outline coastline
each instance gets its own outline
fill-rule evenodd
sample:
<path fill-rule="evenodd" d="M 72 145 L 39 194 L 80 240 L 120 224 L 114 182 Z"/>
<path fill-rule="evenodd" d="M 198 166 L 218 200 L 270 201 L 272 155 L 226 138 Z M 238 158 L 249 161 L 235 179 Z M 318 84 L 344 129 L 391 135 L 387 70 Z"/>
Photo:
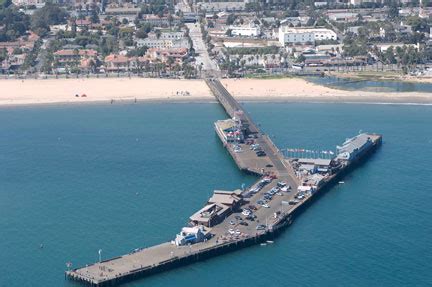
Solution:
<path fill-rule="evenodd" d="M 432 84 L 432 77 L 424 76 L 419 76 L 401 75 L 400 73 L 392 72 L 384 72 L 366 71 L 364 72 L 360 71 L 355 72 L 327 72 L 326 75 L 332 77 L 343 79 L 356 80 L 373 81 L 390 82 L 398 82 L 418 84 Z"/>
<path fill-rule="evenodd" d="M 43 105 L 95 104 L 128 103 L 183 103 L 215 102 L 216 100 L 204 80 L 186 80 L 142 78 L 94 78 L 86 79 L 10 80 L 0 80 L 0 107 L 32 106 Z M 222 79 L 222 83 L 239 101 L 248 102 L 296 102 L 331 103 L 394 104 L 419 105 L 432 105 L 432 94 L 419 92 L 392 92 L 388 93 L 380 92 L 351 91 L 339 90 L 318 85 L 301 78 L 282 78 L 280 79 Z M 83 93 L 87 97 L 80 97 Z"/>
<path fill-rule="evenodd" d="M 0 106 L 13 106 L 47 104 L 80 104 L 95 103 L 128 102 L 132 103 L 136 101 L 162 101 L 171 102 L 176 101 L 183 102 L 209 100 L 213 100 L 214 98 L 204 81 L 198 80 L 182 80 L 160 79 L 138 78 L 98 78 L 85 79 L 57 79 L 37 80 L 33 79 L 27 80 L 8 80 L 0 81 Z"/>
<path fill-rule="evenodd" d="M 394 104 L 432 104 L 432 94 L 423 92 L 381 92 L 359 91 L 351 91 L 334 89 L 309 82 L 304 79 L 298 78 L 292 78 L 288 79 L 272 79 L 268 80 L 248 79 L 225 79 L 221 81 L 228 91 L 241 101 L 257 100 L 266 101 L 316 102 L 337 103 L 377 103 L 381 104 L 385 103 Z"/>

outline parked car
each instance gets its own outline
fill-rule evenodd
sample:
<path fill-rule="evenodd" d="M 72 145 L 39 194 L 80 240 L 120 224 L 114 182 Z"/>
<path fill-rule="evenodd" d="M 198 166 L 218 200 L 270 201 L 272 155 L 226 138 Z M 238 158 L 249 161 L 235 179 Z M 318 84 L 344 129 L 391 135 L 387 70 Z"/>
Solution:
<path fill-rule="evenodd" d="M 266 226 L 261 224 L 262 225 L 258 225 L 256 228 L 256 230 L 265 230 L 266 228 Z"/>

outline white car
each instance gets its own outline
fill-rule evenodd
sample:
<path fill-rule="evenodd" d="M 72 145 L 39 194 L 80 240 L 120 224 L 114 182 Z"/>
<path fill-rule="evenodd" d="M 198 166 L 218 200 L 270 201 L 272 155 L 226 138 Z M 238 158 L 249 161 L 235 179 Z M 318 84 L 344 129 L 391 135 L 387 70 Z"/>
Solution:
<path fill-rule="evenodd" d="M 232 235 L 236 233 L 235 232 L 233 229 L 230 229 L 229 228 L 228 233 Z"/>
<path fill-rule="evenodd" d="M 267 204 L 263 204 L 262 206 L 266 208 L 270 208 L 271 207 Z"/>
<path fill-rule="evenodd" d="M 244 209 L 242 213 L 244 216 L 248 216 L 252 213 L 248 210 L 246 209 L 245 210 Z"/>

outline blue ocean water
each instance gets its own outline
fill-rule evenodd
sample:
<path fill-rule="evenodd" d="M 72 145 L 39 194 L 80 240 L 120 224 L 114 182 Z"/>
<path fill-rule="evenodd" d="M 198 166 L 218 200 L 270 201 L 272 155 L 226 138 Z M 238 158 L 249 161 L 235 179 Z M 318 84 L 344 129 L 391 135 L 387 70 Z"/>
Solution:
<path fill-rule="evenodd" d="M 78 266 L 97 261 L 99 248 L 104 258 L 120 255 L 138 247 L 148 246 L 172 239 L 191 214 L 203 205 L 214 189 L 234 189 L 245 183 L 252 183 L 254 178 L 239 172 L 213 131 L 213 121 L 226 117 L 218 104 L 158 104 L 20 107 L 0 108 L 0 286 L 80 286 L 64 279 L 65 263 L 69 261 Z M 124 286 L 235 286 L 431 286 L 430 272 L 432 265 L 432 194 L 432 178 L 430 166 L 432 158 L 432 107 L 426 106 L 272 103 L 245 103 L 246 108 L 279 147 L 330 149 L 360 130 L 383 133 L 384 145 L 367 162 L 345 178 L 345 184 L 336 186 L 317 201 L 272 245 L 253 247 L 130 283 Z"/>
<path fill-rule="evenodd" d="M 308 80 L 319 85 L 322 85 L 338 89 L 354 91 L 355 90 L 378 92 L 415 92 L 432 93 L 432 83 L 420 83 L 397 81 L 379 81 L 343 78 L 339 78 L 331 76 L 326 76 L 324 77 L 308 77 Z"/>

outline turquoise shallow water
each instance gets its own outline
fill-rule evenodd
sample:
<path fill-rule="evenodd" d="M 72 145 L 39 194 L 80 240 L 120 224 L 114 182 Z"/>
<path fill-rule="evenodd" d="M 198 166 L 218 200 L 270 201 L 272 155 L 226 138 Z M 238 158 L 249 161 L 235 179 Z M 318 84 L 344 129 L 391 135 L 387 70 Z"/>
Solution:
<path fill-rule="evenodd" d="M 102 248 L 104 258 L 120 255 L 136 248 L 170 240 L 193 212 L 202 206 L 214 189 L 232 189 L 253 181 L 252 177 L 240 173 L 214 134 L 212 121 L 226 117 L 217 104 L 139 104 L 131 105 L 58 106 L 8 108 L 0 110 L 0 254 L 0 286 L 80 286 L 64 279 L 65 262 L 70 260 L 77 266 L 96 261 L 98 248 Z M 316 202 L 271 246 L 250 248 L 131 283 L 125 286 L 187 286 L 191 284 L 210 286 L 365 286 L 431 286 L 430 273 L 432 265 L 432 224 L 432 178 L 430 165 L 432 158 L 432 107 L 421 106 L 321 104 L 267 104 L 245 103 L 248 110 L 280 147 L 301 147 L 315 149 L 329 149 L 360 130 L 380 132 L 384 135 L 384 145 L 368 162 L 346 177 L 344 185 L 336 186 Z"/>

